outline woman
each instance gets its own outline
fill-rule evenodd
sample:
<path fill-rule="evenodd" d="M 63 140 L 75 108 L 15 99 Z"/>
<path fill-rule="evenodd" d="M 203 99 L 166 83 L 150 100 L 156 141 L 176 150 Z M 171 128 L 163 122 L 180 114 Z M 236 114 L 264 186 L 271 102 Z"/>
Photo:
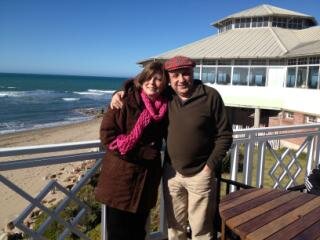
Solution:
<path fill-rule="evenodd" d="M 161 62 L 152 62 L 146 66 L 142 72 L 132 81 L 125 84 L 126 96 L 124 99 L 124 106 L 119 110 L 108 109 L 103 118 L 100 130 L 100 138 L 103 145 L 107 150 L 103 163 L 97 187 L 95 192 L 97 200 L 107 205 L 107 231 L 109 240 L 145 239 L 146 232 L 145 229 L 146 222 L 151 208 L 155 206 L 157 199 L 158 188 L 161 176 L 161 157 L 160 152 L 162 145 L 162 139 L 166 130 L 165 122 L 167 107 L 167 101 L 163 94 L 167 84 L 165 73 Z"/>

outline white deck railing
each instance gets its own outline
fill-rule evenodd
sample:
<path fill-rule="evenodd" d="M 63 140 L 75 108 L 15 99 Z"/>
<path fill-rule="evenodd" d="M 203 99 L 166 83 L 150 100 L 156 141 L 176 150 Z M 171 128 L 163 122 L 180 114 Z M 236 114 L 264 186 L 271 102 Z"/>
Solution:
<path fill-rule="evenodd" d="M 13 222 L 20 229 L 34 239 L 47 239 L 42 235 L 54 220 L 64 226 L 64 231 L 60 234 L 58 239 L 63 239 L 72 233 L 84 239 L 89 239 L 88 236 L 77 228 L 77 224 L 80 220 L 90 209 L 76 197 L 76 193 L 86 184 L 99 169 L 104 151 L 99 149 L 100 141 L 95 141 L 79 142 L 48 145 L 31 146 L 11 148 L 0 148 L 0 183 L 6 186 L 30 203 L 19 215 Z M 234 142 L 228 154 L 231 161 L 229 178 L 249 185 L 258 186 L 264 186 L 264 181 L 266 173 L 270 176 L 273 182 L 272 188 L 287 188 L 296 185 L 298 177 L 304 177 L 315 165 L 320 164 L 320 124 L 313 124 L 311 125 L 306 125 L 236 130 L 234 133 Z M 14 170 L 65 163 L 84 161 L 87 160 L 95 160 L 95 164 L 90 168 L 70 190 L 68 190 L 55 180 L 50 180 L 44 188 L 34 197 L 3 175 L 4 173 Z M 23 222 L 27 217 L 36 207 L 49 216 L 36 231 L 28 228 Z M 56 189 L 64 193 L 66 197 L 60 201 L 53 211 L 40 202 L 52 189 Z M 163 201 L 161 196 L 160 211 L 160 221 L 159 232 L 149 233 L 149 239 L 165 239 L 167 235 L 164 213 Z M 71 200 L 76 201 L 80 207 L 77 215 L 72 220 L 65 220 L 60 216 L 60 212 L 69 204 Z M 285 147 L 279 153 L 276 149 L 289 143 L 291 138 L 301 140 L 296 149 Z M 102 206 L 102 222 L 101 227 L 102 239 L 106 239 L 105 235 L 104 206 Z M 274 162 L 267 165 L 271 168 L 266 170 L 266 158 L 268 152 L 273 158 Z M 27 155 L 28 159 L 16 160 L 12 161 L 8 158 L 19 155 Z M 240 153 L 243 153 L 243 172 L 239 173 L 238 169 L 241 162 Z M 51 156 L 41 157 L 30 157 L 34 154 L 40 154 L 44 153 Z M 302 154 L 306 154 L 305 163 L 301 163 L 301 158 Z M 275 172 L 280 170 L 281 173 L 277 175 Z M 72 153 L 75 149 L 78 153 Z"/>

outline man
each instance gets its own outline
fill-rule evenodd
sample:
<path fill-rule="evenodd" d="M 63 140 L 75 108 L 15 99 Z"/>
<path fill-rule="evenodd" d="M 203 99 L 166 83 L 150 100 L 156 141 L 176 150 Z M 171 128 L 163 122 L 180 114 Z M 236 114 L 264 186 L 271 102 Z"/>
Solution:
<path fill-rule="evenodd" d="M 189 58 L 182 56 L 177 56 L 168 60 L 164 63 L 164 67 L 169 76 L 171 89 L 170 100 L 168 106 L 168 131 L 167 135 L 163 182 L 164 180 L 164 191 L 165 205 L 168 223 L 168 234 L 169 240 L 186 240 L 188 223 L 190 224 L 192 233 L 192 239 L 214 239 L 214 225 L 213 221 L 215 213 L 214 184 L 216 174 L 220 169 L 220 164 L 232 142 L 232 130 L 222 98 L 216 90 L 210 87 L 203 85 L 201 81 L 193 79 L 193 70 L 195 63 Z"/>

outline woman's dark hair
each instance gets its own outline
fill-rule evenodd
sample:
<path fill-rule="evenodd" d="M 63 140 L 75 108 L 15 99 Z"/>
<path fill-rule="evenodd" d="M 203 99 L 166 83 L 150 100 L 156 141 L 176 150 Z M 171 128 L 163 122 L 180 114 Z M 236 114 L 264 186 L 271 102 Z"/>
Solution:
<path fill-rule="evenodd" d="M 162 77 L 163 81 L 167 82 L 167 79 L 165 71 L 162 63 L 158 61 L 153 61 L 155 62 L 148 63 L 144 68 L 141 73 L 137 75 L 134 81 L 134 83 L 135 87 L 140 89 L 141 88 L 143 83 L 151 78 L 154 74 L 158 73 L 163 76 Z"/>

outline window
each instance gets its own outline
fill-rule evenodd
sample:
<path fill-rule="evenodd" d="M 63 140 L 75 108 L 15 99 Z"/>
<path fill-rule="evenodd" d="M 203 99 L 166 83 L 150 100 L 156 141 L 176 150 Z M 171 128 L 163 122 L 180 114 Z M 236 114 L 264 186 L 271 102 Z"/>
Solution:
<path fill-rule="evenodd" d="M 306 84 L 307 67 L 298 67 L 297 76 L 297 80 L 296 87 L 305 88 L 306 88 L 307 85 Z"/>
<path fill-rule="evenodd" d="M 313 89 L 317 89 L 318 85 L 319 77 L 319 66 L 311 66 L 309 67 L 308 84 L 308 88 Z"/>
<path fill-rule="evenodd" d="M 251 65 L 266 65 L 267 63 L 265 59 L 255 59 L 251 61 Z"/>
<path fill-rule="evenodd" d="M 239 18 L 235 20 L 235 28 L 250 28 L 251 20 L 251 18 Z"/>
<path fill-rule="evenodd" d="M 219 33 L 225 32 L 226 31 L 226 27 L 224 26 L 219 28 Z"/>
<path fill-rule="evenodd" d="M 249 81 L 249 85 L 252 86 L 265 86 L 266 76 L 266 68 L 251 68 L 250 72 Z"/>
<path fill-rule="evenodd" d="M 203 65 L 216 65 L 216 60 L 208 59 L 204 59 L 203 61 Z"/>
<path fill-rule="evenodd" d="M 257 17 L 253 17 L 255 18 L 252 18 L 252 28 L 258 27 L 257 26 L 257 21 L 258 23 Z"/>
<path fill-rule="evenodd" d="M 198 59 L 193 59 L 196 64 L 196 65 L 200 65 L 200 60 Z"/>
<path fill-rule="evenodd" d="M 232 29 L 232 21 L 230 20 L 226 22 L 225 25 L 225 29 L 228 30 Z"/>
<path fill-rule="evenodd" d="M 287 23 L 288 19 L 284 17 L 273 17 L 272 25 L 273 27 L 277 27 L 286 28 L 287 27 Z"/>
<path fill-rule="evenodd" d="M 252 28 L 259 27 L 267 27 L 268 25 L 269 17 L 255 17 L 253 18 L 252 19 Z"/>
<path fill-rule="evenodd" d="M 240 68 L 234 67 L 233 74 L 232 85 L 248 85 L 248 68 Z"/>
<path fill-rule="evenodd" d="M 257 20 L 257 27 L 262 27 L 263 25 L 263 18 L 262 17 L 258 17 Z"/>
<path fill-rule="evenodd" d="M 249 60 L 246 60 L 242 59 L 240 60 L 236 60 L 234 61 L 234 65 L 249 65 Z"/>
<path fill-rule="evenodd" d="M 295 29 L 301 29 L 302 27 L 302 19 L 295 18 L 292 18 L 288 19 L 288 28 Z"/>
<path fill-rule="evenodd" d="M 200 68 L 199 67 L 195 67 L 194 70 L 194 77 L 193 75 L 194 79 L 200 79 Z"/>
<path fill-rule="evenodd" d="M 217 70 L 217 78 L 216 83 L 219 84 L 223 84 L 225 85 L 230 84 L 231 72 L 231 67 L 218 67 Z"/>
<path fill-rule="evenodd" d="M 218 65 L 231 65 L 231 60 L 218 60 Z"/>
<path fill-rule="evenodd" d="M 309 60 L 309 64 L 319 64 L 320 62 L 320 57 L 310 57 Z"/>
<path fill-rule="evenodd" d="M 315 116 L 307 115 L 305 117 L 305 122 L 308 123 L 316 123 L 320 122 L 320 118 Z"/>
<path fill-rule="evenodd" d="M 302 19 L 297 19 L 297 29 L 302 29 Z"/>
<path fill-rule="evenodd" d="M 215 83 L 216 73 L 216 68 L 214 67 L 203 67 L 202 70 L 201 80 L 204 82 L 213 83 Z"/>
<path fill-rule="evenodd" d="M 261 27 L 262 25 L 263 18 L 261 17 L 256 17 L 252 19 L 252 26 L 253 28 L 257 27 Z"/>
<path fill-rule="evenodd" d="M 240 20 L 240 28 L 245 28 L 245 26 L 246 22 L 244 18 L 243 18 L 241 19 Z"/>
<path fill-rule="evenodd" d="M 235 22 L 235 28 L 240 28 L 240 19 L 236 19 Z"/>
<path fill-rule="evenodd" d="M 303 27 L 307 28 L 310 27 L 314 26 L 314 24 L 312 20 L 310 19 L 304 19 L 304 22 Z"/>
<path fill-rule="evenodd" d="M 285 65 L 285 60 L 283 59 L 270 59 L 269 61 L 269 65 Z"/>
<path fill-rule="evenodd" d="M 297 59 L 293 58 L 295 59 L 288 59 L 288 65 L 296 65 L 297 63 Z"/>
<path fill-rule="evenodd" d="M 250 28 L 251 20 L 251 18 L 246 18 L 245 21 L 245 26 L 246 28 Z"/>
<path fill-rule="evenodd" d="M 269 18 L 270 17 L 263 17 L 263 26 L 266 27 L 268 26 Z"/>
<path fill-rule="evenodd" d="M 296 68 L 294 67 L 290 67 L 289 69 L 288 67 L 287 74 L 287 78 L 286 87 L 293 87 L 295 86 L 296 74 Z"/>
<path fill-rule="evenodd" d="M 293 112 L 285 112 L 285 118 L 289 119 L 293 119 L 294 117 L 294 116 Z"/>
<path fill-rule="evenodd" d="M 299 65 L 303 65 L 307 64 L 307 58 L 299 58 L 297 64 Z"/>

